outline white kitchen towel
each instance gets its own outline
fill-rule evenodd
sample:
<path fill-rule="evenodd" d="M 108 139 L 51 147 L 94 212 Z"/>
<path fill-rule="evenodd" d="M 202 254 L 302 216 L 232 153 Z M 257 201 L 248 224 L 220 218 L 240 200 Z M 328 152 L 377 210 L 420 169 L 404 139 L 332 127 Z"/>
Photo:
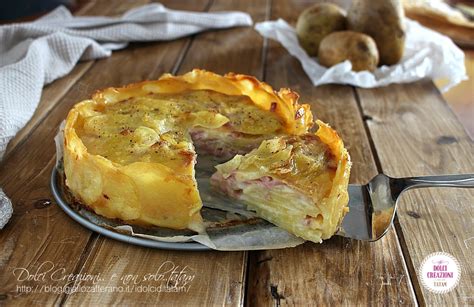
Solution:
<path fill-rule="evenodd" d="M 347 84 L 367 88 L 379 87 L 393 83 L 407 83 L 426 78 L 433 79 L 442 79 L 448 82 L 441 90 L 445 91 L 467 78 L 464 60 L 464 53 L 448 37 L 429 29 L 412 20 L 406 19 L 406 32 L 405 53 L 399 64 L 380 67 L 373 72 L 366 71 L 356 72 L 352 71 L 352 64 L 348 61 L 327 68 L 319 64 L 316 58 L 311 58 L 299 45 L 295 29 L 289 25 L 285 20 L 280 20 L 257 23 L 255 29 L 263 36 L 278 41 L 287 49 L 289 53 L 298 59 L 314 86 L 333 83 Z"/>
<path fill-rule="evenodd" d="M 248 14 L 241 12 L 220 12 L 204 13 L 172 10 L 156 3 L 129 10 L 120 17 L 75 17 L 64 7 L 60 7 L 37 21 L 0 26 L 0 162 L 4 154 L 8 143 L 32 116 L 40 100 L 43 86 L 70 72 L 79 60 L 96 59 L 110 56 L 111 51 L 126 47 L 129 42 L 159 41 L 172 40 L 207 30 L 252 25 L 252 19 Z M 0 189 L 0 230 L 11 215 L 11 205 Z"/>
<path fill-rule="evenodd" d="M 11 217 L 13 212 L 13 209 L 11 201 L 0 188 L 0 230 L 4 227 Z"/>
<path fill-rule="evenodd" d="M 224 12 L 202 13 L 167 9 L 162 4 L 151 4 L 129 10 L 120 17 L 75 17 L 64 7 L 59 7 L 48 15 L 34 22 L 0 26 L 0 161 L 4 153 L 8 142 L 26 123 L 31 117 L 39 102 L 43 86 L 68 73 L 79 60 L 103 58 L 109 56 L 112 50 L 126 47 L 129 42 L 158 41 L 175 39 L 211 29 L 225 28 L 237 26 L 252 26 L 252 19 L 248 14 L 241 12 Z"/>

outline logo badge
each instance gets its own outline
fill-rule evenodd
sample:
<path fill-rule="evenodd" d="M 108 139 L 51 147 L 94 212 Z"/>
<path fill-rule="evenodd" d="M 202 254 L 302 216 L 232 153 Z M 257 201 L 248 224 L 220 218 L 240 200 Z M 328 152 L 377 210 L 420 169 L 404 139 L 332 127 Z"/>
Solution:
<path fill-rule="evenodd" d="M 429 255 L 424 259 L 419 269 L 419 276 L 424 287 L 430 291 L 436 293 L 441 294 L 449 292 L 457 286 L 459 282 L 461 274 L 461 268 L 458 260 L 448 253 L 442 252 L 437 252 Z"/>

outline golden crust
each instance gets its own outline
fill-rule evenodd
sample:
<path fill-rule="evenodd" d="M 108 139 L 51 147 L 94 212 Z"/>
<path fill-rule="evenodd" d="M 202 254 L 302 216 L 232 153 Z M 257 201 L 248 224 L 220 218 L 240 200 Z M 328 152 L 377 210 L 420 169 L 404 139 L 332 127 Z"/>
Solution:
<path fill-rule="evenodd" d="M 320 140 L 327 145 L 338 162 L 336 171 L 332 183 L 331 190 L 324 204 L 329 211 L 330 221 L 322 235 L 322 239 L 326 239 L 330 237 L 335 233 L 342 222 L 342 219 L 349 210 L 347 206 L 349 201 L 348 187 L 351 167 L 351 163 L 349 154 L 337 132 L 328 125 L 318 120 L 316 122 L 319 127 L 316 133 Z"/>
<path fill-rule="evenodd" d="M 282 134 L 301 134 L 307 132 L 313 123 L 311 112 L 308 105 L 298 103 L 298 95 L 290 90 L 282 89 L 277 93 L 270 86 L 250 76 L 230 73 L 224 76 L 197 69 L 181 76 L 163 75 L 159 80 L 136 83 L 120 88 L 109 88 L 96 92 L 90 100 L 86 100 L 75 105 L 68 114 L 64 131 L 64 165 L 66 177 L 66 184 L 72 193 L 79 201 L 93 210 L 98 214 L 110 218 L 117 218 L 130 223 L 161 226 L 177 229 L 190 229 L 199 231 L 203 229 L 200 211 L 202 205 L 194 175 L 195 153 L 188 148 L 193 146 L 183 141 L 183 154 L 186 158 L 187 163 L 174 167 L 160 163 L 140 161 L 124 164 L 114 162 L 99 154 L 94 154 L 90 152 L 79 135 L 79 130 L 87 118 L 100 114 L 107 106 L 135 97 L 143 97 L 150 94 L 174 94 L 197 90 L 210 90 L 227 95 L 246 96 L 259 108 L 276 114 L 283 128 Z M 225 123 L 225 117 L 205 113 L 213 119 L 212 124 L 218 126 Z"/>

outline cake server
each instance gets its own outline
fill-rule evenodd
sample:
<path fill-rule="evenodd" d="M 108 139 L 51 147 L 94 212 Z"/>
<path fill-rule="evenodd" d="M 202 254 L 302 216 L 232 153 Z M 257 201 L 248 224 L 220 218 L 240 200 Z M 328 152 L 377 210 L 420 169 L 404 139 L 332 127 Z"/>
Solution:
<path fill-rule="evenodd" d="M 385 235 L 393 221 L 396 211 L 398 201 L 403 192 L 414 188 L 435 187 L 474 188 L 474 174 L 431 176 L 399 178 L 392 178 L 380 173 L 372 179 L 367 185 L 349 185 L 349 213 L 344 217 L 341 228 L 337 234 L 341 236 L 360 240 L 375 241 L 379 239 Z"/>

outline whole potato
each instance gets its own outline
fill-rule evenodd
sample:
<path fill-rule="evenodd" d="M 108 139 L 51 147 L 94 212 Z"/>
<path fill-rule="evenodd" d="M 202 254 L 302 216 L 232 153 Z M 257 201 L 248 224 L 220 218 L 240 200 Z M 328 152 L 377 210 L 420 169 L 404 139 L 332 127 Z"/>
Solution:
<path fill-rule="evenodd" d="M 371 71 L 375 70 L 379 61 L 379 55 L 375 41 L 369 36 L 361 33 L 350 31 L 339 31 L 327 35 L 321 42 L 318 55 L 319 64 L 329 67 L 347 60 L 351 62 L 353 71 L 362 71 L 366 70 Z"/>
<path fill-rule="evenodd" d="M 376 41 L 380 56 L 380 63 L 384 65 L 392 65 L 398 63 L 404 54 L 405 42 L 405 21 L 403 8 L 400 0 L 353 0 L 347 16 L 348 20 L 348 30 L 350 30 L 364 33 L 372 37 Z"/>
<path fill-rule="evenodd" d="M 318 52 L 319 46 L 322 39 L 331 32 L 345 30 L 346 28 L 346 22 L 345 11 L 336 5 L 329 3 L 320 3 L 312 6 L 303 11 L 300 15 L 297 22 L 296 27 L 297 36 L 300 44 L 310 56 L 316 56 Z"/>

